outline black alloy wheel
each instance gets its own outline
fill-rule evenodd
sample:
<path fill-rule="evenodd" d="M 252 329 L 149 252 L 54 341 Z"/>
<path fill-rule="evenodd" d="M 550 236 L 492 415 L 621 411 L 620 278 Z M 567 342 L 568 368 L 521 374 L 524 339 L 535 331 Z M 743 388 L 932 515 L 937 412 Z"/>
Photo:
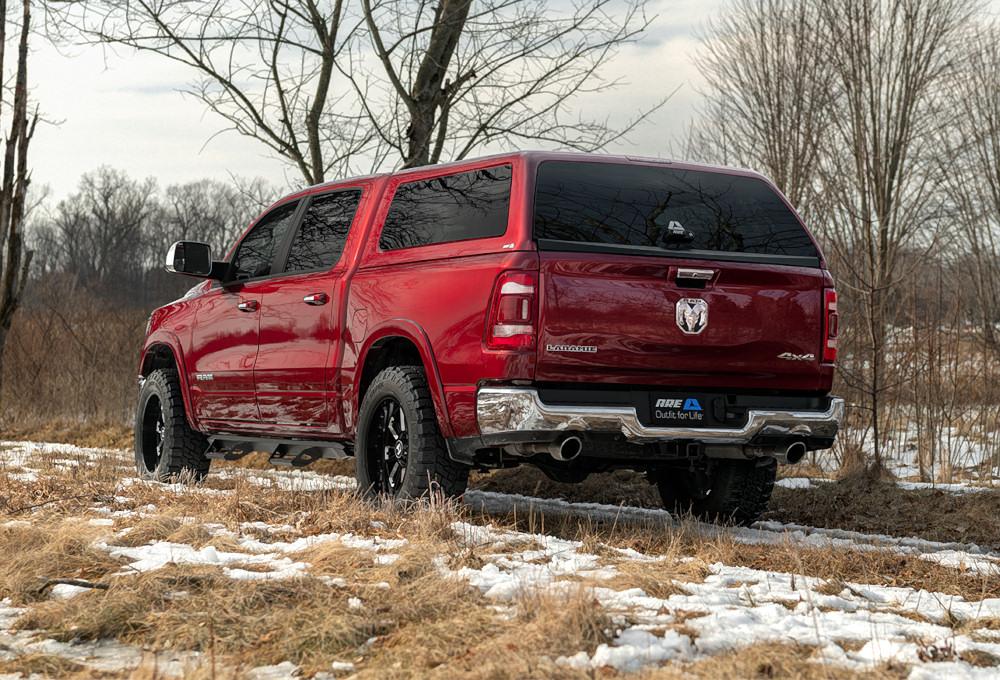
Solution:
<path fill-rule="evenodd" d="M 162 457 L 165 429 L 161 402 L 157 395 L 151 395 L 147 401 L 142 415 L 141 438 L 141 457 L 147 473 L 153 474 L 159 466 Z"/>
<path fill-rule="evenodd" d="M 451 459 L 439 429 L 433 401 L 423 369 L 417 366 L 390 366 L 377 374 L 366 391 L 359 409 L 356 445 L 356 475 L 360 492 L 369 499 L 388 498 L 398 501 L 411 501 L 439 494 L 444 497 L 460 496 L 467 486 L 469 466 Z"/>
<path fill-rule="evenodd" d="M 378 492 L 393 496 L 397 496 L 405 480 L 409 455 L 409 443 L 406 416 L 400 404 L 394 397 L 386 397 L 378 405 L 370 425 L 367 439 L 368 445 L 366 453 L 369 458 L 369 464 L 373 470 L 378 470 L 378 478 L 375 485 Z"/>
<path fill-rule="evenodd" d="M 179 376 L 175 368 L 156 369 L 146 377 L 140 389 L 136 411 L 134 440 L 136 471 L 140 478 L 155 481 L 167 481 L 177 479 L 193 481 L 201 480 L 208 473 L 211 461 L 205 455 L 209 446 L 207 438 L 201 433 L 191 428 L 186 418 Z"/>

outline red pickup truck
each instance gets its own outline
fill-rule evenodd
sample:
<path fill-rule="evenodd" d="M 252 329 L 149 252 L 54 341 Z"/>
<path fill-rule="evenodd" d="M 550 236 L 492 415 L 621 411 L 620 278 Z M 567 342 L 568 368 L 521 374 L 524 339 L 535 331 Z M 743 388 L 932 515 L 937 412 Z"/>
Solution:
<path fill-rule="evenodd" d="M 795 212 L 769 181 L 753 172 L 633 157 L 529 151 L 333 182 L 302 190 L 277 202 L 249 227 L 224 261 L 214 261 L 207 244 L 179 241 L 167 255 L 167 270 L 207 279 L 184 296 L 152 313 L 141 355 L 135 446 L 138 473 L 147 478 L 206 475 L 211 460 L 267 450 L 276 464 L 303 465 L 322 457 L 355 456 L 358 482 L 367 493 L 414 499 L 436 489 L 449 496 L 463 493 L 470 471 L 533 463 L 557 481 L 578 481 L 593 473 L 622 467 L 642 471 L 659 486 L 665 505 L 707 518 L 750 523 L 766 508 L 778 463 L 796 463 L 810 450 L 831 447 L 844 411 L 843 400 L 829 396 L 837 349 L 837 296 L 821 252 Z"/>

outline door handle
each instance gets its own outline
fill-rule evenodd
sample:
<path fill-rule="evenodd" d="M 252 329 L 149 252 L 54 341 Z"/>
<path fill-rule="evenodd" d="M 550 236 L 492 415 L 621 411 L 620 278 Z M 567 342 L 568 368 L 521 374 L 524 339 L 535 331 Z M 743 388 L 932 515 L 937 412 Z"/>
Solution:
<path fill-rule="evenodd" d="M 256 312 L 259 308 L 259 303 L 255 300 L 245 300 L 247 301 L 242 301 L 236 306 L 240 311 L 247 312 Z"/>
<path fill-rule="evenodd" d="M 678 268 L 676 275 L 676 279 L 682 280 L 705 281 L 709 281 L 715 276 L 716 270 L 708 269 L 684 268 Z"/>
<path fill-rule="evenodd" d="M 326 304 L 329 300 L 329 296 L 325 293 L 314 293 L 303 297 L 303 302 L 310 305 L 318 306 Z"/>

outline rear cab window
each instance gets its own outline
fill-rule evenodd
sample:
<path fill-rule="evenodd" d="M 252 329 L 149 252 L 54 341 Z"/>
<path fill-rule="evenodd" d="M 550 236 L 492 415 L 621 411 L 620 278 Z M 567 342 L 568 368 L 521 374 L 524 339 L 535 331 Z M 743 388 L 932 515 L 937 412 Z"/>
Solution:
<path fill-rule="evenodd" d="M 339 261 L 344 249 L 362 194 L 361 189 L 349 189 L 315 196 L 311 199 L 296 233 L 291 243 L 284 271 L 290 273 L 327 270 Z"/>
<path fill-rule="evenodd" d="M 766 181 L 755 177 L 689 169 L 618 163 L 571 161 L 544 161 L 537 168 L 534 198 L 533 234 L 540 250 L 561 250 L 684 257 L 695 259 L 718 259 L 818 267 L 821 261 L 817 248 L 796 215 Z"/>
<path fill-rule="evenodd" d="M 510 165 L 501 165 L 402 183 L 396 189 L 384 221 L 378 247 L 383 251 L 392 251 L 443 243 L 500 237 L 507 229 L 511 187 L 512 170 Z"/>

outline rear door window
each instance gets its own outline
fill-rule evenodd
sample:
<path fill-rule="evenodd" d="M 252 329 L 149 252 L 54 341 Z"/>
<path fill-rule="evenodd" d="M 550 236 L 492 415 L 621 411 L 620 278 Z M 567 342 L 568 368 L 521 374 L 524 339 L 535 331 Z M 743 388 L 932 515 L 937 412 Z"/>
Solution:
<path fill-rule="evenodd" d="M 688 253 L 716 252 L 818 258 L 817 249 L 796 216 L 767 183 L 757 178 L 712 172 L 626 164 L 548 161 L 541 163 L 537 172 L 534 202 L 534 235 L 536 239 L 651 248 Z"/>
<path fill-rule="evenodd" d="M 305 212 L 299 228 L 291 244 L 285 268 L 285 272 L 290 272 L 329 269 L 338 261 L 343 251 L 350 228 L 361 197 L 361 190 L 346 190 L 314 197 Z"/>
<path fill-rule="evenodd" d="M 386 251 L 448 242 L 501 236 L 506 232 L 511 185 L 511 166 L 505 165 L 400 184 L 396 191 L 384 222 L 379 242 L 380 249 Z"/>
<path fill-rule="evenodd" d="M 232 261 L 231 275 L 234 280 L 257 278 L 271 274 L 275 258 L 287 236 L 299 203 L 295 201 L 276 208 L 260 218 L 250 232 L 246 235 L 234 254 Z"/>

